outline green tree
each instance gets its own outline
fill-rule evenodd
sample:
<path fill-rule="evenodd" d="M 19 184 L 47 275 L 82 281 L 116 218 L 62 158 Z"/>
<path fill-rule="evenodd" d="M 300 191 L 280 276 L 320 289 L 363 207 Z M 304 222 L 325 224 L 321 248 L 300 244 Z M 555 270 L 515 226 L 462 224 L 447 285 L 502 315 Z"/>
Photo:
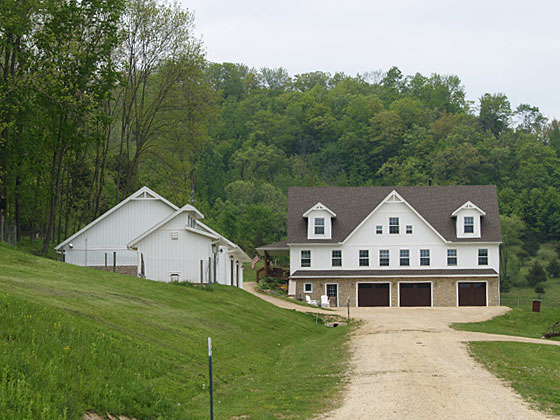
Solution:
<path fill-rule="evenodd" d="M 486 93 L 479 99 L 480 103 L 479 122 L 480 125 L 483 130 L 488 130 L 498 137 L 508 125 L 512 113 L 510 103 L 506 96 L 503 94 L 494 94 L 494 95 Z"/>
<path fill-rule="evenodd" d="M 502 280 L 507 282 L 510 278 L 510 273 L 509 269 L 514 252 L 513 251 L 522 244 L 522 235 L 526 230 L 526 226 L 524 222 L 516 216 L 511 216 L 501 215 L 500 220 L 502 235 L 502 243 L 500 247 L 500 268 Z"/>
<path fill-rule="evenodd" d="M 536 259 L 530 267 L 527 276 L 526 274 L 526 279 L 527 283 L 531 286 L 535 286 L 541 283 L 546 282 L 547 278 L 546 273 L 544 269 L 540 263 Z"/>
<path fill-rule="evenodd" d="M 549 262 L 546 269 L 550 277 L 555 278 L 556 278 L 560 277 L 560 263 L 558 259 L 559 258 L 553 257 Z"/>

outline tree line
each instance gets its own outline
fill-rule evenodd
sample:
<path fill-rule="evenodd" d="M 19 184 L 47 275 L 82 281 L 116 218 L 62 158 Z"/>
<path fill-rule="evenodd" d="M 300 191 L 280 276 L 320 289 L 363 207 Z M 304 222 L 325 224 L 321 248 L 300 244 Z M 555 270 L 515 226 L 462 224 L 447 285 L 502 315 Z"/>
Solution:
<path fill-rule="evenodd" d="M 41 237 L 44 251 L 94 219 L 142 185 L 147 185 L 178 204 L 193 203 L 207 216 L 208 223 L 247 250 L 286 237 L 288 186 L 313 186 L 495 184 L 498 188 L 500 208 L 507 242 L 532 244 L 560 238 L 560 122 L 548 120 L 535 105 L 523 104 L 514 109 L 504 93 L 485 94 L 476 101 L 468 101 L 462 81 L 454 75 L 404 75 L 398 68 L 355 75 L 331 74 L 320 71 L 290 76 L 285 69 L 251 68 L 242 64 L 207 62 L 201 42 L 193 34 L 194 24 L 192 12 L 155 0 L 6 0 L 0 10 L 0 193 L 6 201 L 4 216 L 15 228 L 18 236 Z"/>

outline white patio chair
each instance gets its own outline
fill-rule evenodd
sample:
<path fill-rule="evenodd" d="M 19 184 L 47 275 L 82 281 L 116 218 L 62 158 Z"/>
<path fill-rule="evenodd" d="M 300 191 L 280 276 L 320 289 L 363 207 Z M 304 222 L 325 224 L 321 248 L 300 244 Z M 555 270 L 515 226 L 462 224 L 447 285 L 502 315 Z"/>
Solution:
<path fill-rule="evenodd" d="M 318 304 L 316 300 L 312 300 L 309 295 L 305 295 L 306 303 L 310 304 L 311 305 L 318 306 Z"/>
<path fill-rule="evenodd" d="M 321 298 L 321 304 L 320 306 L 324 308 L 328 308 L 330 307 L 330 303 L 329 299 L 327 295 L 322 295 Z"/>

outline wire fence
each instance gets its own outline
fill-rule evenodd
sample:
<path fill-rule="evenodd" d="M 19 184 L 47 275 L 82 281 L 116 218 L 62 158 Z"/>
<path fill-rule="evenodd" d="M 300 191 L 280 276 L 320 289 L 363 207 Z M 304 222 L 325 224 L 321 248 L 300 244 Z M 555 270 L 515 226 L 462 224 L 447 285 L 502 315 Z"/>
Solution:
<path fill-rule="evenodd" d="M 501 297 L 501 305 L 505 306 L 514 307 L 531 307 L 533 300 L 541 300 L 541 307 L 556 308 L 560 308 L 560 297 L 547 297 L 546 294 L 540 299 L 536 297 L 510 295 L 502 294 Z"/>

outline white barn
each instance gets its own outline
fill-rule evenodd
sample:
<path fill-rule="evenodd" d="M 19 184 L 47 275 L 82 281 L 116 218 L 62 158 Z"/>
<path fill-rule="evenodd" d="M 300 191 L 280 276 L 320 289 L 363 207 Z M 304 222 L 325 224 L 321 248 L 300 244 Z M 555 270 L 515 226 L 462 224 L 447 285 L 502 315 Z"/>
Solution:
<path fill-rule="evenodd" d="M 56 251 L 62 254 L 64 261 L 72 264 L 110 270 L 164 282 L 181 281 L 216 283 L 243 287 L 243 262 L 250 262 L 249 257 L 236 245 L 205 225 L 200 221 L 204 216 L 194 207 L 189 205 L 179 208 L 147 187 L 143 187 L 133 194 L 57 246 Z"/>

